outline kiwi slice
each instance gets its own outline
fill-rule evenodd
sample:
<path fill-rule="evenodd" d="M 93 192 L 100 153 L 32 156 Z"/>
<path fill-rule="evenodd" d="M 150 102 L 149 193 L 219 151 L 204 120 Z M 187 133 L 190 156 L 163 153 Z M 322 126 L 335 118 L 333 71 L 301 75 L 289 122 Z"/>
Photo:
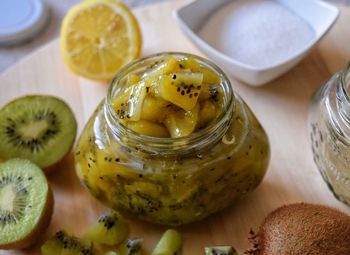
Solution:
<path fill-rule="evenodd" d="M 62 230 L 57 232 L 54 236 L 45 242 L 41 248 L 42 255 L 93 255 L 97 254 L 94 249 L 94 246 L 92 242 L 87 240 L 77 238 L 76 236 L 69 235 L 66 231 Z"/>
<path fill-rule="evenodd" d="M 180 233 L 173 229 L 168 229 L 170 230 L 165 231 L 161 238 L 154 249 L 152 253 L 152 255 L 178 255 L 181 253 L 182 245 L 182 238 Z"/>
<path fill-rule="evenodd" d="M 118 255 L 141 255 L 143 254 L 142 249 L 143 242 L 143 238 L 131 238 L 126 241 L 121 245 L 120 246 L 118 250 Z"/>
<path fill-rule="evenodd" d="M 114 211 L 108 213 L 101 216 L 96 223 L 92 225 L 84 236 L 84 238 L 95 242 L 100 244 L 111 245 L 117 245 L 123 242 L 127 237 L 129 233 L 129 226 L 128 224 L 121 215 Z"/>
<path fill-rule="evenodd" d="M 4 159 L 15 158 L 23 158 L 28 159 L 35 163 L 40 167 L 45 169 L 60 161 L 70 150 L 76 136 L 77 125 L 76 120 L 71 110 L 67 104 L 56 97 L 39 95 L 32 95 L 19 98 L 5 105 L 0 111 L 0 158 Z"/>
<path fill-rule="evenodd" d="M 37 239 L 42 234 L 49 224 L 53 209 L 53 197 L 45 176 L 40 168 L 28 160 L 22 159 L 12 159 L 8 161 L 0 164 L 0 249 L 24 248 L 29 246 L 34 243 Z"/>
<path fill-rule="evenodd" d="M 235 249 L 231 246 L 212 246 L 208 247 L 205 247 L 205 254 L 208 255 L 237 255 L 237 253 Z"/>

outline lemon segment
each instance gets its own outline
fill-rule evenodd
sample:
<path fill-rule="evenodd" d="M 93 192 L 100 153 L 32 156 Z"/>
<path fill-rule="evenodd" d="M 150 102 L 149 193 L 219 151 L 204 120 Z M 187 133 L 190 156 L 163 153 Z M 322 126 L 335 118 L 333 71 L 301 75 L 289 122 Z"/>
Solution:
<path fill-rule="evenodd" d="M 128 8 L 118 1 L 104 0 L 89 0 L 81 3 L 73 7 L 67 14 L 64 19 L 62 24 L 60 44 L 61 52 L 66 63 L 73 72 L 84 77 L 97 80 L 110 80 L 122 66 L 137 58 L 140 54 L 142 41 L 139 26 L 136 19 Z"/>

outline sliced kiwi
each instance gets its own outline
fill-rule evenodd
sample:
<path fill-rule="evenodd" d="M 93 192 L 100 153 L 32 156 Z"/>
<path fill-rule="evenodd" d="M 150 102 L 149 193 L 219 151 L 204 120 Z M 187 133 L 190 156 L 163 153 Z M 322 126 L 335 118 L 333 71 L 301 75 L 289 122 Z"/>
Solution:
<path fill-rule="evenodd" d="M 237 253 L 235 249 L 231 246 L 208 246 L 210 247 L 205 247 L 205 254 L 208 255 L 237 255 Z"/>
<path fill-rule="evenodd" d="M 28 160 L 22 159 L 12 159 L 8 161 L 0 164 L 0 249 L 21 248 L 27 247 L 34 243 L 47 227 L 50 221 L 53 209 L 53 197 L 45 176 L 40 168 Z"/>
<path fill-rule="evenodd" d="M 0 110 L 0 158 L 6 159 L 18 157 L 28 159 L 35 163 L 40 167 L 45 169 L 60 161 L 69 151 L 76 137 L 77 124 L 74 116 L 71 110 L 67 104 L 56 97 L 39 95 L 32 95 L 19 98 L 9 103 Z"/>
<path fill-rule="evenodd" d="M 101 216 L 96 223 L 92 225 L 84 236 L 84 238 L 95 242 L 100 244 L 111 245 L 117 245 L 123 242 L 127 237 L 129 233 L 129 226 L 127 222 L 123 218 L 123 217 L 114 211 L 110 212 Z"/>
<path fill-rule="evenodd" d="M 97 254 L 94 249 L 94 246 L 92 242 L 87 240 L 77 238 L 76 236 L 69 235 L 66 231 L 62 230 L 57 232 L 53 237 L 46 241 L 42 247 L 41 246 L 41 251 L 42 255 L 93 255 Z"/>
<path fill-rule="evenodd" d="M 126 241 L 121 245 L 120 246 L 118 250 L 118 255 L 140 255 L 144 254 L 142 252 L 143 238 L 131 238 Z"/>
<path fill-rule="evenodd" d="M 168 229 L 170 230 L 165 231 L 161 238 L 154 249 L 152 253 L 152 255 L 178 255 L 181 253 L 182 245 L 182 238 L 180 233 L 173 229 Z"/>

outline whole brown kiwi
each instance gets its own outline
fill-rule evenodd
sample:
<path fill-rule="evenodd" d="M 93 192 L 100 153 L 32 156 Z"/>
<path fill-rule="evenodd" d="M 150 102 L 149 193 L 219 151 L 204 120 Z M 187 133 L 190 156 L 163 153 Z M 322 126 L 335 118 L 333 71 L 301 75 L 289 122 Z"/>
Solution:
<path fill-rule="evenodd" d="M 350 255 L 350 217 L 344 213 L 329 207 L 320 205 L 301 203 L 297 203 L 283 206 L 270 213 L 263 222 L 256 235 L 252 234 L 251 240 L 255 247 L 245 254 L 258 255 Z"/>

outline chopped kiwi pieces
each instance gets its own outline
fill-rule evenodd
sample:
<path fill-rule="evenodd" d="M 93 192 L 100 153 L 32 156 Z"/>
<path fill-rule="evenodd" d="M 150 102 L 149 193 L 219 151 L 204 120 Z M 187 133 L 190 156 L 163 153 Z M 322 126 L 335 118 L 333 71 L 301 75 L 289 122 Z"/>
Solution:
<path fill-rule="evenodd" d="M 215 119 L 216 117 L 217 112 L 215 104 L 209 100 L 205 100 L 201 105 L 201 109 L 200 107 L 198 126 L 203 127 Z"/>
<path fill-rule="evenodd" d="M 205 247 L 205 254 L 208 255 L 238 255 L 238 254 L 235 249 L 231 246 L 208 246 L 210 247 Z"/>
<path fill-rule="evenodd" d="M 117 99 L 114 104 L 114 108 L 118 115 L 120 119 L 123 119 L 132 121 L 136 121 L 140 120 L 142 107 L 144 99 L 146 95 L 146 87 L 145 83 L 141 81 L 137 84 L 131 86 L 126 89 L 125 94 Z"/>
<path fill-rule="evenodd" d="M 127 79 L 120 85 L 124 87 L 117 94 L 112 103 L 115 114 L 123 125 L 136 132 L 144 135 L 156 137 L 169 137 L 174 138 L 188 136 L 200 129 L 207 127 L 218 117 L 223 110 L 224 94 L 222 87 L 221 77 L 215 70 L 203 63 L 191 57 L 179 58 L 170 55 L 164 57 L 161 61 L 157 61 L 144 71 L 138 70 L 128 75 Z M 201 118 L 197 117 L 201 111 Z M 163 131 L 167 128 L 167 132 Z"/>
<path fill-rule="evenodd" d="M 140 120 L 136 122 L 129 122 L 127 123 L 127 127 L 137 133 L 144 135 L 156 137 L 169 137 L 169 133 L 167 128 L 166 128 L 162 125 L 151 121 L 145 120 Z"/>
<path fill-rule="evenodd" d="M 44 174 L 40 168 L 28 160 L 22 159 L 12 159 L 0 164 L 0 249 L 25 248 L 33 244 L 41 234 L 42 235 L 49 224 L 53 209 L 53 197 L 48 183 Z"/>
<path fill-rule="evenodd" d="M 199 114 L 199 108 L 200 108 L 197 104 L 192 110 L 186 111 L 181 110 L 172 112 L 168 114 L 164 121 L 164 124 L 171 133 L 170 134 L 173 138 L 186 136 L 191 134 L 195 129 L 198 124 Z"/>
<path fill-rule="evenodd" d="M 168 229 L 170 230 L 165 231 L 161 238 L 152 252 L 152 255 L 178 255 L 181 253 L 182 245 L 182 238 L 180 233 L 173 229 Z"/>
<path fill-rule="evenodd" d="M 96 223 L 92 225 L 84 236 L 84 238 L 100 244 L 111 245 L 117 245 L 123 242 L 127 237 L 129 233 L 129 225 L 121 215 L 114 211 L 101 216 Z"/>
<path fill-rule="evenodd" d="M 187 86 L 184 82 L 184 85 L 177 85 L 176 81 L 179 75 L 173 74 L 170 76 L 166 75 L 160 77 L 159 82 L 159 96 L 163 99 L 179 107 L 184 110 L 191 110 L 196 106 L 199 94 L 200 94 L 201 86 L 199 85 L 194 85 L 190 83 Z"/>
<path fill-rule="evenodd" d="M 120 246 L 118 250 L 118 255 L 141 255 L 143 254 L 142 249 L 143 242 L 143 238 L 131 238 L 133 239 L 129 239 L 126 241 L 121 245 Z"/>
<path fill-rule="evenodd" d="M 45 242 L 41 248 L 42 255 L 97 255 L 97 253 L 94 249 L 94 245 L 92 241 L 77 238 L 77 237 L 70 235 L 65 231 L 61 230 L 56 233 L 55 235 Z"/>
<path fill-rule="evenodd" d="M 77 123 L 72 111 L 66 103 L 56 97 L 39 95 L 32 95 L 19 98 L 7 104 L 0 111 L 0 141 L 0 158 L 7 159 L 16 157 L 23 158 L 30 160 L 43 169 L 47 168 L 58 162 L 69 152 L 76 137 Z"/>

